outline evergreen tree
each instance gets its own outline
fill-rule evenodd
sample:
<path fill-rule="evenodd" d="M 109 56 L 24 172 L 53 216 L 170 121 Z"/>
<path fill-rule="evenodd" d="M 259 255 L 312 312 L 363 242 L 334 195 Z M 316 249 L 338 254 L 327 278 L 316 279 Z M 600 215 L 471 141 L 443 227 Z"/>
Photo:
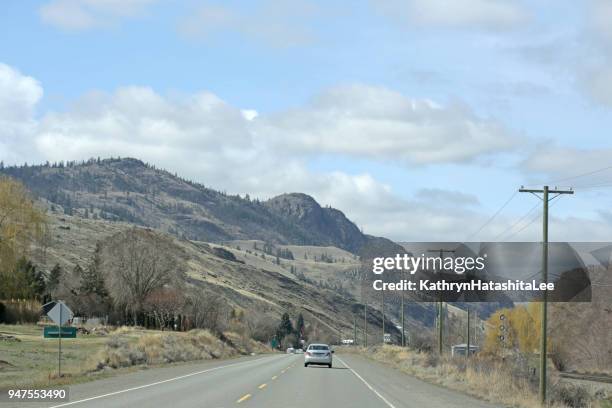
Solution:
<path fill-rule="evenodd" d="M 61 266 L 57 263 L 50 272 L 47 281 L 47 290 L 49 293 L 57 289 L 59 285 L 61 278 L 63 272 Z"/>
<path fill-rule="evenodd" d="M 290 319 L 289 315 L 286 311 L 281 317 L 281 321 L 278 328 L 277 329 L 277 338 L 282 339 L 286 336 L 293 333 L 294 332 L 292 323 Z"/>
<path fill-rule="evenodd" d="M 84 272 L 81 268 L 82 272 L 80 276 L 80 294 L 95 294 L 103 298 L 108 296 L 103 276 L 102 275 L 100 266 L 101 262 L 100 255 L 100 245 L 97 244 L 92 260 Z"/>
<path fill-rule="evenodd" d="M 76 264 L 73 269 L 71 278 L 75 280 L 76 281 L 82 282 L 84 272 L 82 267 L 78 264 Z M 70 290 L 76 295 L 79 292 L 81 292 L 80 286 L 78 290 L 79 291 L 72 289 L 74 290 Z"/>
<path fill-rule="evenodd" d="M 28 261 L 26 271 L 31 291 L 35 298 L 40 300 L 45 295 L 46 285 L 43 273 L 37 269 L 35 265 Z"/>
<path fill-rule="evenodd" d="M 301 312 L 298 316 L 297 322 L 296 325 L 296 334 L 299 339 L 303 338 L 304 334 L 304 319 L 302 314 Z"/>

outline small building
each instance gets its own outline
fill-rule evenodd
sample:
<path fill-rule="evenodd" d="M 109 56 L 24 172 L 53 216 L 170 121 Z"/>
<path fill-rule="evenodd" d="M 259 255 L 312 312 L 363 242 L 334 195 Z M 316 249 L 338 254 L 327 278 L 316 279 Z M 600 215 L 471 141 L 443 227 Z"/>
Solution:
<path fill-rule="evenodd" d="M 451 354 L 453 357 L 456 356 L 466 355 L 467 345 L 468 344 L 462 343 L 464 344 L 459 344 L 451 346 Z M 470 354 L 474 354 L 479 351 L 479 346 L 470 344 Z"/>

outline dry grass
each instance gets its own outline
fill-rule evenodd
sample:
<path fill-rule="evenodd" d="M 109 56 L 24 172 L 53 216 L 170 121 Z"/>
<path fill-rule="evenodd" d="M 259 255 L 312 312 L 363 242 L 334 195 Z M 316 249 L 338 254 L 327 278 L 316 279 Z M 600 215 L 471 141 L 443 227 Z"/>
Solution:
<path fill-rule="evenodd" d="M 250 339 L 246 339 L 234 333 L 227 333 L 218 337 L 206 330 L 193 330 L 185 333 L 175 332 L 159 332 L 140 336 L 135 343 L 128 340 L 132 334 L 130 330 L 121 328 L 112 333 L 104 348 L 97 353 L 89 363 L 89 370 L 95 371 L 107 368 L 119 368 L 140 365 L 153 365 L 202 360 L 230 358 L 235 356 L 256 353 L 270 352 L 271 350 L 265 346 Z"/>
<path fill-rule="evenodd" d="M 0 341 L 0 360 L 7 362 L 5 364 L 0 363 L 0 388 L 5 387 L 43 385 L 57 382 L 58 339 L 44 339 L 42 335 L 42 327 L 34 325 L 0 325 L 0 333 L 16 337 L 21 341 L 15 342 Z M 77 339 L 62 339 L 62 373 L 66 376 L 65 381 L 74 381 L 81 371 L 83 363 L 94 353 L 103 348 L 108 338 L 96 335 L 83 336 L 79 335 Z"/>
<path fill-rule="evenodd" d="M 226 332 L 224 334 L 226 341 L 234 347 L 240 354 L 263 353 L 271 352 L 271 349 L 267 346 L 261 343 L 250 338 L 250 337 L 233 332 Z"/>
<path fill-rule="evenodd" d="M 376 346 L 366 350 L 352 347 L 351 352 L 357 352 L 375 360 L 388 364 L 412 376 L 475 396 L 482 399 L 507 406 L 527 408 L 540 408 L 537 392 L 537 383 L 535 379 L 518 375 L 516 368 L 509 362 L 482 355 L 473 356 L 468 361 L 463 357 L 439 357 L 432 354 L 394 346 Z M 555 381 L 549 388 L 550 408 L 581 407 L 606 407 L 608 395 L 602 394 L 597 395 L 584 386 Z"/>
<path fill-rule="evenodd" d="M 63 339 L 62 344 L 62 377 L 57 379 L 57 339 L 42 339 L 42 328 L 34 325 L 0 325 L 0 333 L 16 337 L 21 341 L 0 341 L 0 387 L 45 386 L 55 384 L 71 384 L 119 372 L 136 370 L 144 366 L 157 365 L 180 362 L 226 358 L 253 353 L 272 352 L 264 345 L 233 333 L 217 336 L 205 330 L 195 330 L 188 332 L 160 332 L 127 327 L 121 327 L 104 336 L 96 335 L 80 335 L 75 339 Z"/>

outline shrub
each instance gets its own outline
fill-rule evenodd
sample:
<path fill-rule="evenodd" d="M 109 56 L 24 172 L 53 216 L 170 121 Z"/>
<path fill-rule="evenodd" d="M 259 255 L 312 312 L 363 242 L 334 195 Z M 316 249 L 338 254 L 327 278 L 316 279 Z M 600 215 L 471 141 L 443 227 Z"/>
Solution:
<path fill-rule="evenodd" d="M 252 352 L 261 352 L 270 351 L 265 346 L 243 336 L 233 333 L 221 334 L 219 338 L 206 330 L 193 330 L 186 333 L 159 333 L 142 335 L 137 341 L 130 341 L 130 337 L 134 338 L 134 332 L 121 328 L 116 331 L 109 338 L 105 347 L 95 358 L 94 365 L 94 370 L 100 370 L 107 367 L 116 368 L 125 367 L 142 364 L 158 364 L 222 358 L 226 358 L 240 354 L 248 354 Z"/>
<path fill-rule="evenodd" d="M 590 406 L 590 402 L 591 400 L 590 395 L 585 386 L 565 383 L 557 383 L 552 388 L 550 398 L 552 403 L 560 403 L 573 408 L 581 408 Z"/>

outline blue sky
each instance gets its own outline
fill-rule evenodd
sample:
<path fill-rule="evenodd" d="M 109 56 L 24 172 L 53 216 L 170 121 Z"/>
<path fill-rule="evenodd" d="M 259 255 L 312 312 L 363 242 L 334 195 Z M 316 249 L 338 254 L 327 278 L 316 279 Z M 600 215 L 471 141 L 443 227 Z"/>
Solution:
<path fill-rule="evenodd" d="M 299 190 L 342 210 L 368 232 L 402 240 L 463 240 L 487 220 L 521 184 L 539 183 L 588 172 L 611 165 L 609 135 L 612 128 L 612 56 L 612 4 L 606 0 L 525 2 L 504 0 L 367 0 L 353 2 L 296 0 L 276 1 L 61 0 L 7 1 L 0 19 L 0 157 L 6 163 L 80 159 L 106 155 L 139 157 L 219 189 L 263 197 Z M 552 231 L 556 240 L 611 240 L 610 187 L 584 190 L 555 204 Z M 534 205 L 533 197 L 518 195 L 475 239 L 491 239 L 511 226 Z M 538 221 L 508 230 L 511 239 L 539 239 Z M 570 180 L 577 187 L 612 182 L 612 170 Z"/>

